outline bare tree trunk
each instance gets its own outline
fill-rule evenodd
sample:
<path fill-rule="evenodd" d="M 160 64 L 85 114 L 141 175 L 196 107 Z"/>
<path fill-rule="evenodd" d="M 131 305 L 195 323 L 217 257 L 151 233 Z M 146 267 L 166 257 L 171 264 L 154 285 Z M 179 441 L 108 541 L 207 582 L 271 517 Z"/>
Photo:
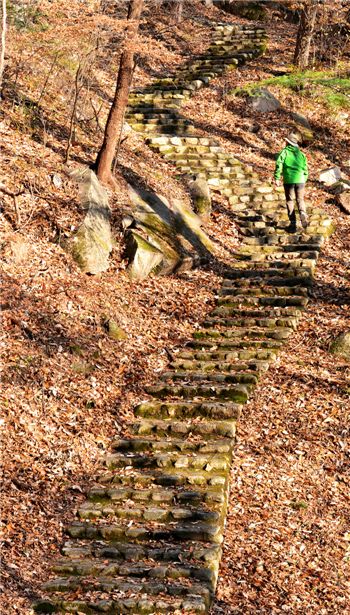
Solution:
<path fill-rule="evenodd" d="M 294 57 L 294 64 L 302 70 L 306 69 L 309 64 L 309 60 L 311 44 L 314 32 L 319 2 L 319 0 L 307 0 L 304 4 L 301 14 Z"/>
<path fill-rule="evenodd" d="M 6 31 L 7 25 L 7 13 L 6 0 L 2 0 L 2 8 L 1 31 L 1 39 L 0 62 L 0 91 L 1 93 L 2 80 L 4 68 L 5 58 Z"/>
<path fill-rule="evenodd" d="M 184 2 L 184 0 L 164 0 L 163 3 L 164 7 L 173 9 L 174 14 L 177 22 L 179 23 L 182 21 L 182 17 Z"/>
<path fill-rule="evenodd" d="M 114 184 L 112 172 L 113 159 L 118 149 L 123 125 L 125 111 L 127 104 L 134 68 L 134 53 L 132 46 L 137 34 L 141 15 L 143 7 L 144 0 L 130 0 L 127 19 L 128 21 L 125 38 L 127 47 L 123 51 L 121 56 L 114 99 L 110 110 L 105 129 L 104 140 L 96 160 L 95 165 L 96 172 L 98 177 L 102 182 Z"/>

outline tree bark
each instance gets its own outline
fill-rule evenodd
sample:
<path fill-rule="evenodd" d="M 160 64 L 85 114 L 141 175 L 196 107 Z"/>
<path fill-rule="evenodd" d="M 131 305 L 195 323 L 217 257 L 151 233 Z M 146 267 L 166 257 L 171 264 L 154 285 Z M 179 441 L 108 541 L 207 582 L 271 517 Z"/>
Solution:
<path fill-rule="evenodd" d="M 3 72 L 4 71 L 5 55 L 6 36 L 7 20 L 7 13 L 6 0 L 2 0 L 2 5 L 1 28 L 1 39 L 0 62 L 0 92 L 1 92 Z"/>
<path fill-rule="evenodd" d="M 134 52 L 132 47 L 138 31 L 144 0 L 130 0 L 127 19 L 126 35 L 125 38 L 127 46 L 122 53 L 119 68 L 115 93 L 113 101 L 106 124 L 103 143 L 99 152 L 94 166 L 97 176 L 102 182 L 107 183 L 114 184 L 112 173 L 113 160 L 118 151 L 127 103 L 134 70 Z"/>
<path fill-rule="evenodd" d="M 314 32 L 319 3 L 319 0 L 308 0 L 304 4 L 301 14 L 294 57 L 294 64 L 302 70 L 306 69 L 309 65 L 310 52 L 311 44 Z"/>
<path fill-rule="evenodd" d="M 177 22 L 180 23 L 182 20 L 183 7 L 184 5 L 184 0 L 163 0 L 163 5 L 164 7 L 172 9 L 173 12 Z"/>

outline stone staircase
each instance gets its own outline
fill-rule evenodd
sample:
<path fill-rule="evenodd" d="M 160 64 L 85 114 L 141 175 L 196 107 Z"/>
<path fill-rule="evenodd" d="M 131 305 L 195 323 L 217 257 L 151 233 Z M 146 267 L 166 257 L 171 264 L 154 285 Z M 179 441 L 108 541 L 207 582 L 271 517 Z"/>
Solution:
<path fill-rule="evenodd" d="M 219 24 L 207 53 L 190 61 L 172 77 L 160 80 L 145 91 L 131 93 L 128 120 L 134 129 L 147 134 L 149 146 L 184 173 L 200 173 L 213 188 L 228 198 L 232 214 L 244 232 L 244 239 L 232 265 L 227 271 L 216 307 L 186 346 L 175 357 L 157 383 L 146 389 L 148 399 L 135 407 L 135 422 L 129 427 L 133 435 L 115 441 L 94 486 L 78 512 L 78 520 L 67 528 L 67 539 L 62 548 L 62 559 L 52 565 L 53 577 L 43 588 L 44 597 L 36 602 L 34 609 L 40 613 L 101 613 L 114 614 L 207 613 L 213 600 L 218 576 L 228 499 L 230 466 L 235 439 L 235 427 L 242 405 L 247 401 L 259 379 L 294 330 L 306 306 L 314 269 L 322 243 L 331 231 L 331 221 L 319 210 L 313 207 L 307 232 L 287 234 L 285 228 L 288 223 L 282 191 L 260 181 L 254 172 L 227 153 L 213 139 L 195 136 L 192 124 L 180 116 L 178 109 L 182 102 L 220 73 L 256 56 L 265 46 L 264 30 L 250 26 Z"/>

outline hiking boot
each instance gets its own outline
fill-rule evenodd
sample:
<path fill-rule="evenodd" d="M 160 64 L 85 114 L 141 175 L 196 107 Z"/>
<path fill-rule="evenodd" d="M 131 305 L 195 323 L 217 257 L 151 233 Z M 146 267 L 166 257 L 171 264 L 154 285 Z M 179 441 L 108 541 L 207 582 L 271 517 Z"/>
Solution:
<path fill-rule="evenodd" d="M 308 217 L 307 215 L 302 213 L 300 216 L 301 223 L 304 230 L 307 228 L 309 222 Z"/>
<path fill-rule="evenodd" d="M 289 233 L 296 233 L 297 228 L 296 227 L 296 223 L 291 222 L 286 228 L 286 232 Z"/>

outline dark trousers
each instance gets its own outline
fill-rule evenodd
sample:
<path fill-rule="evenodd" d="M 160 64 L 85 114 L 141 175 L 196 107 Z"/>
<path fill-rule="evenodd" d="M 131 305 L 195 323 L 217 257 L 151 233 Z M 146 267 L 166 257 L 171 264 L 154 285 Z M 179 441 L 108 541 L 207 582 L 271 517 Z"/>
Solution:
<path fill-rule="evenodd" d="M 305 183 L 300 183 L 296 184 L 284 184 L 284 188 L 285 192 L 288 215 L 290 222 L 291 226 L 296 227 L 296 214 L 294 202 L 294 198 L 295 198 L 303 228 L 306 228 L 308 224 L 308 218 L 307 214 L 304 200 L 305 188 Z"/>

